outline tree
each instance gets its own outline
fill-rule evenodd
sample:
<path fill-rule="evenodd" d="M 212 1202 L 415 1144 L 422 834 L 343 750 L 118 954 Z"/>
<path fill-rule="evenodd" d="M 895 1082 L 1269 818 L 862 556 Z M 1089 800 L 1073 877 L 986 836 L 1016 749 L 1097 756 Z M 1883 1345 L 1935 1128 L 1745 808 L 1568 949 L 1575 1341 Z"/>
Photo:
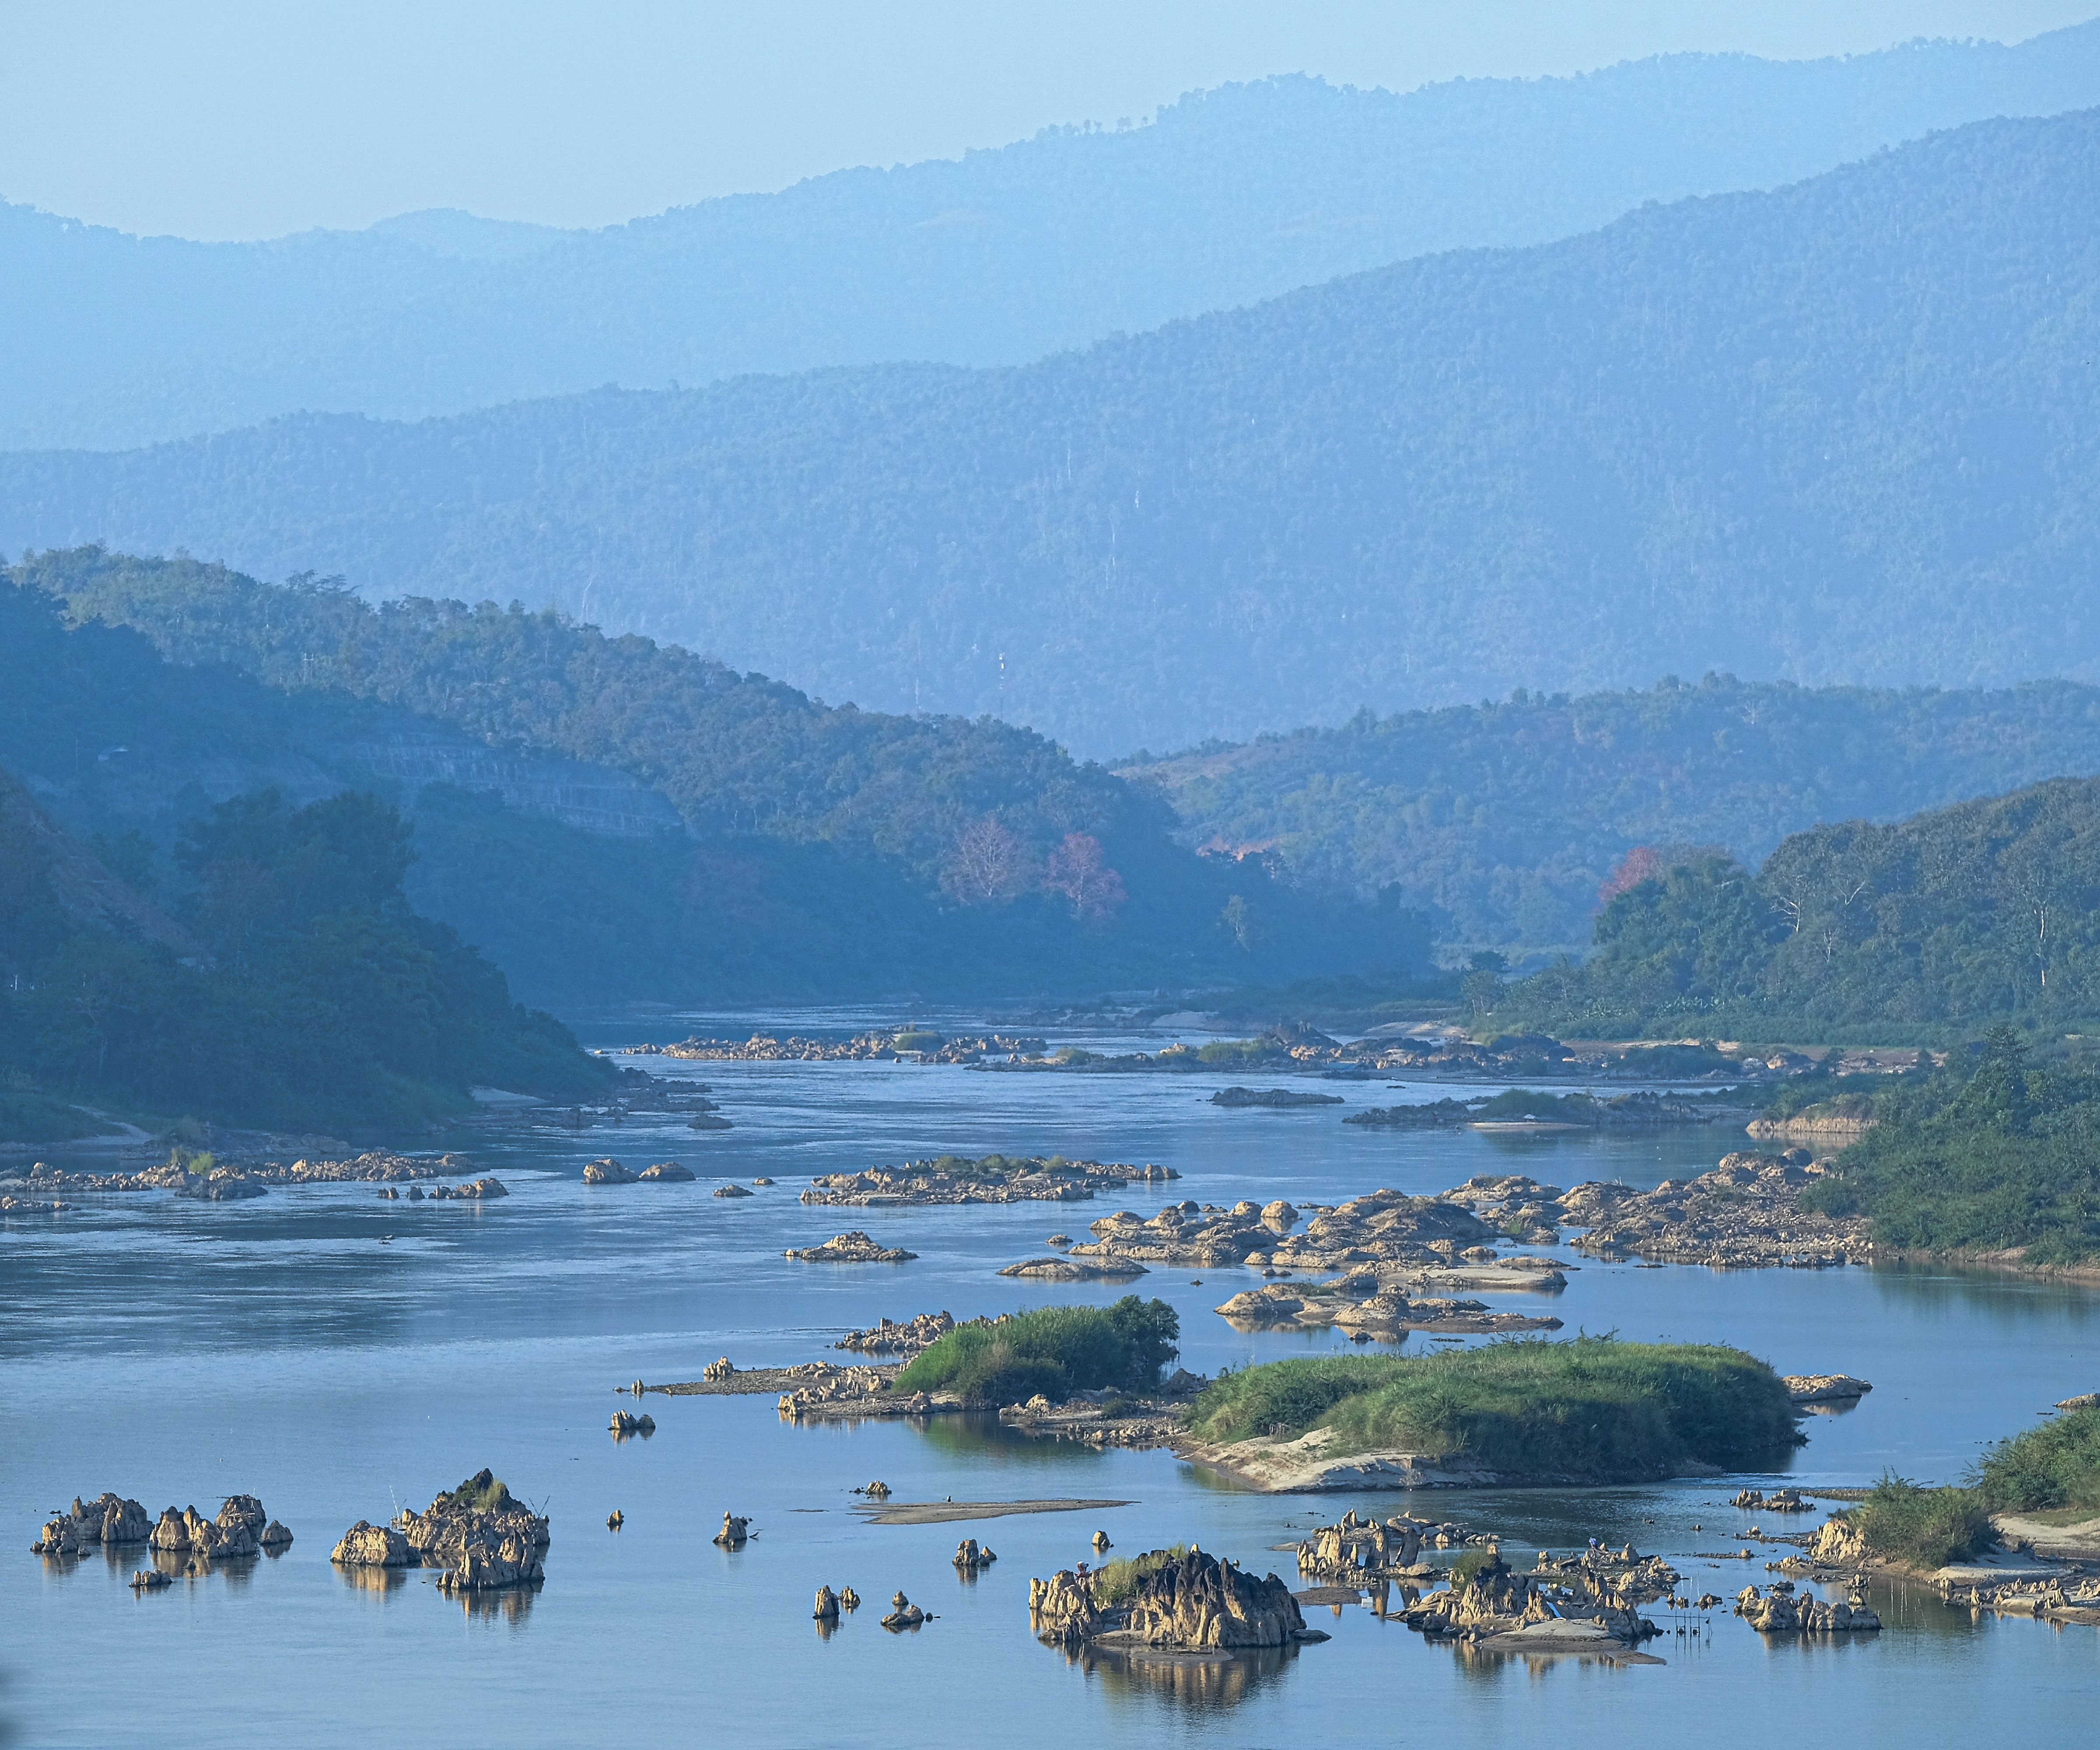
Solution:
<path fill-rule="evenodd" d="M 992 903 L 1012 899 L 1022 884 L 1027 854 L 1021 839 L 989 813 L 959 833 L 942 872 L 942 886 L 965 906 Z"/>
<path fill-rule="evenodd" d="M 1090 835 L 1069 831 L 1046 861 L 1044 888 L 1062 894 L 1071 902 L 1075 916 L 1086 921 L 1104 921 L 1120 908 L 1128 896 L 1122 878 L 1114 868 L 1106 866 L 1100 841 Z"/>
<path fill-rule="evenodd" d="M 1220 915 L 1220 925 L 1244 952 L 1251 952 L 1263 933 L 1253 908 L 1242 894 L 1234 893 L 1228 901 Z"/>

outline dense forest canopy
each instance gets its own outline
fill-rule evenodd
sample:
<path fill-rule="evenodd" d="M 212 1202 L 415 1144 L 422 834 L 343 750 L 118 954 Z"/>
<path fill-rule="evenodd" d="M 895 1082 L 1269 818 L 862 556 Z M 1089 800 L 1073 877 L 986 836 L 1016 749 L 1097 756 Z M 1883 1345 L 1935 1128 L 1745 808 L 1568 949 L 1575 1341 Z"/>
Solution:
<path fill-rule="evenodd" d="M 1813 681 L 2000 685 L 2033 679 L 2037 652 L 2071 677 L 2100 677 L 2100 628 L 2084 605 L 2100 546 L 2100 306 L 2069 289 L 2100 278 L 2100 111 L 1954 129 L 1785 189 L 1642 208 L 1595 233 L 1529 249 L 1437 254 L 1012 369 L 901 365 L 735 380 L 679 393 L 600 392 L 409 425 L 318 414 L 119 456 L 54 452 L 0 457 L 0 545 L 184 547 L 269 577 L 318 568 L 373 594 L 561 604 L 598 623 L 679 642 L 874 710 L 990 713 L 1099 756 L 1484 696 L 1635 685 L 1716 668 Z"/>
<path fill-rule="evenodd" d="M 824 706 L 789 688 L 632 637 L 613 640 L 556 615 L 423 601 L 373 606 L 312 580 L 277 587 L 188 561 L 133 560 L 93 549 L 33 558 L 0 590 L 0 760 L 29 776 L 80 832 L 142 831 L 161 853 L 233 767 L 249 787 L 299 779 L 317 796 L 346 785 L 386 792 L 414 818 L 418 858 L 407 879 L 417 904 L 460 928 L 541 1003 L 921 994 L 982 997 L 1207 984 L 1423 963 L 1429 949 L 1423 920 L 1392 899 L 1326 898 L 1275 879 L 1266 864 L 1202 857 L 1174 842 L 1165 804 L 1096 766 L 1079 765 L 1038 735 L 990 721 L 893 717 Z M 610 838 L 525 812 L 464 781 L 389 786 L 358 767 L 389 723 L 436 725 L 522 755 L 573 755 L 660 787 L 687 824 L 651 836 Z"/>
<path fill-rule="evenodd" d="M 12 343 L 0 353 L 0 447 L 122 447 L 232 427 L 307 408 L 412 417 L 616 383 L 638 387 L 902 359 L 1008 364 L 1434 250 L 1533 243 L 1599 225 L 1646 201 L 1782 183 L 1939 128 L 1997 115 L 2045 115 L 2100 102 L 2100 28 L 2085 24 L 2023 43 L 1912 42 L 1879 53 L 1783 64 L 1740 55 L 1661 56 L 1569 78 L 1452 81 L 1399 96 L 1292 76 L 1189 95 L 1136 128 L 1063 127 L 957 161 L 840 171 L 775 193 L 719 199 L 592 232 L 567 232 L 439 211 L 407 214 L 360 232 L 314 231 L 254 245 L 134 237 L 22 207 L 0 205 L 0 284 Z"/>
<path fill-rule="evenodd" d="M 1863 817 L 1885 820 L 2056 777 L 2100 772 L 2100 690 L 2067 682 L 2036 683 L 2001 691 L 1803 688 L 1710 674 L 1695 685 L 1669 681 L 1647 691 L 1547 696 L 1519 690 L 1504 702 L 1357 718 L 1336 730 L 1304 730 L 1125 768 L 1123 775 L 1158 786 L 1174 805 L 1188 843 L 1270 851 L 1297 879 L 1327 890 L 1371 892 L 1394 885 L 1405 904 L 1432 910 L 1448 939 L 1515 952 L 1586 947 L 1601 892 L 1636 848 L 1718 846 L 1749 863 L 1762 859 L 1787 835 L 1823 822 Z"/>
<path fill-rule="evenodd" d="M 512 1004 L 503 975 L 449 929 L 413 912 L 401 887 L 412 854 L 408 828 L 385 803 L 353 791 L 294 810 L 271 791 L 222 804 L 183 827 L 168 912 L 143 890 L 113 898 L 112 890 L 148 866 L 141 845 L 118 840 L 108 866 L 49 826 L 20 782 L 0 773 L 0 1134 L 15 1136 L 68 1128 L 64 1100 L 98 1100 L 134 1116 L 343 1132 L 397 1130 L 472 1109 L 469 1090 L 479 1084 L 571 1100 L 603 1091 L 611 1073 L 550 1016 Z"/>
<path fill-rule="evenodd" d="M 1599 914 L 1594 957 L 1524 979 L 1491 999 L 1497 1021 L 1601 1038 L 1664 1034 L 1923 1043 L 1970 1037 L 2001 1020 L 2061 1031 L 2100 1016 L 2100 778 L 2062 779 L 1882 825 L 1851 820 L 1789 836 L 1754 874 L 1726 855 L 1700 854 L 1632 884 Z"/>

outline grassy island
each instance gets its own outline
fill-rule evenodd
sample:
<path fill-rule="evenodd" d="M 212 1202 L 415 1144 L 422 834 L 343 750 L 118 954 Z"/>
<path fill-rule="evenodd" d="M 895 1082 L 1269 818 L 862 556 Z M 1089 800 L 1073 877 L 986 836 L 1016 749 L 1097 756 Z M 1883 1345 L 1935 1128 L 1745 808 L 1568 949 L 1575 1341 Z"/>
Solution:
<path fill-rule="evenodd" d="M 1768 1459 L 1799 1442 L 1786 1389 L 1768 1364 L 1736 1349 L 1710 1345 L 1640 1344 L 1587 1336 L 1568 1341 L 1524 1339 L 1419 1358 L 1343 1355 L 1273 1362 L 1223 1376 L 1196 1400 L 1191 1428 L 1203 1440 L 1224 1444 L 1260 1435 L 1295 1437 L 1321 1426 L 1335 1430 L 1330 1454 L 1375 1450 L 1409 1451 L 1435 1457 L 1467 1457 L 1508 1474 L 1577 1476 L 1600 1481 L 1653 1476 L 1688 1460 L 1729 1469 Z"/>
<path fill-rule="evenodd" d="M 1074 1391 L 1114 1388 L 1141 1391 L 1156 1386 L 1161 1368 L 1177 1353 L 1178 1316 L 1167 1303 L 1127 1295 L 1106 1308 L 1079 1306 L 1051 1307 L 959 1325 L 915 1358 L 894 1382 L 893 1391 L 953 1392 L 971 1404 L 990 1407 L 1021 1403 L 1039 1393 L 1057 1402 Z"/>

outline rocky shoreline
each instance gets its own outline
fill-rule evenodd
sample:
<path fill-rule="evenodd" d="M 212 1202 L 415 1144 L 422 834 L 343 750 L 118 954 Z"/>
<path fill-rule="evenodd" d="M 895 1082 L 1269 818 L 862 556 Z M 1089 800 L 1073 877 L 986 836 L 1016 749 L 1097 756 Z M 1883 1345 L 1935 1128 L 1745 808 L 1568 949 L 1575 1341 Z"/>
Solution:
<path fill-rule="evenodd" d="M 1123 1190 L 1132 1183 L 1162 1183 L 1180 1178 L 1177 1171 L 1151 1163 L 1142 1166 L 1051 1157 L 1022 1157 L 992 1155 L 973 1160 L 954 1156 L 815 1177 L 800 1200 L 809 1205 L 871 1207 L 952 1206 L 1020 1202 L 1092 1201 L 1098 1192 Z"/>

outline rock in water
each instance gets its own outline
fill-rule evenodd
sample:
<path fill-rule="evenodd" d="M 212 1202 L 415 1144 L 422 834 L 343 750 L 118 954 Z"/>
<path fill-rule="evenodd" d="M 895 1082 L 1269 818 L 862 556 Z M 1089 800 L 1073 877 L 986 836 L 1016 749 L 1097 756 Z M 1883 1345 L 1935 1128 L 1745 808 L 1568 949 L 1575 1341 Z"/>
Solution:
<path fill-rule="evenodd" d="M 266 1551 L 280 1551 L 290 1546 L 293 1541 L 293 1533 L 280 1522 L 271 1520 L 259 1537 L 260 1546 Z"/>
<path fill-rule="evenodd" d="M 1097 1602 L 1094 1592 L 1100 1576 L 1068 1571 L 1030 1583 L 1031 1624 L 1040 1638 L 1065 1645 L 1143 1646 L 1168 1651 L 1205 1652 L 1273 1646 L 1327 1639 L 1323 1633 L 1308 1629 L 1287 1585 L 1273 1574 L 1259 1579 L 1193 1546 L 1183 1555 L 1160 1550 L 1139 1560 L 1136 1583 L 1125 1599 Z"/>
<path fill-rule="evenodd" d="M 676 1162 L 664 1162 L 653 1164 L 645 1169 L 638 1176 L 639 1180 L 648 1182 L 692 1182 L 695 1175 Z"/>
<path fill-rule="evenodd" d="M 740 1548 L 749 1540 L 749 1519 L 726 1512 L 721 1528 L 711 1541 L 717 1545 L 729 1549 Z"/>
<path fill-rule="evenodd" d="M 997 1559 L 995 1554 L 986 1548 L 981 1547 L 974 1538 L 963 1540 L 958 1547 L 951 1564 L 958 1569 L 969 1572 L 978 1571 L 993 1564 Z"/>
<path fill-rule="evenodd" d="M 587 1162 L 583 1170 L 584 1182 L 588 1184 L 602 1185 L 630 1184 L 638 1182 L 637 1175 L 629 1171 L 618 1162 L 608 1157 Z"/>
<path fill-rule="evenodd" d="M 230 1533 L 237 1526 L 245 1528 L 258 1543 L 270 1520 L 259 1499 L 251 1495 L 235 1495 L 226 1498 L 214 1523 Z"/>
<path fill-rule="evenodd" d="M 618 1440 L 638 1435 L 645 1438 L 653 1435 L 656 1427 L 653 1417 L 646 1414 L 636 1415 L 616 1408 L 612 1413 L 608 1430 Z"/>
<path fill-rule="evenodd" d="M 915 1629 L 933 1617 L 908 1599 L 900 1589 L 893 1595 L 891 1611 L 880 1620 L 881 1627 L 893 1631 Z"/>
<path fill-rule="evenodd" d="M 170 1576 L 157 1570 L 136 1570 L 128 1585 L 136 1592 L 165 1589 L 172 1585 L 172 1580 Z"/>
<path fill-rule="evenodd" d="M 85 1505 L 77 1497 L 73 1503 L 72 1514 L 82 1544 L 99 1543 L 107 1548 L 148 1542 L 154 1523 L 141 1504 L 107 1492 Z"/>
<path fill-rule="evenodd" d="M 331 1553 L 331 1562 L 344 1566 L 365 1567 L 403 1567 L 412 1565 L 412 1553 L 407 1540 L 401 1532 L 390 1527 L 374 1527 L 361 1520 L 346 1532 Z"/>
<path fill-rule="evenodd" d="M 842 1233 L 818 1246 L 785 1250 L 783 1255 L 788 1259 L 810 1262 L 879 1263 L 892 1263 L 913 1260 L 918 1254 L 907 1250 L 882 1247 L 863 1231 L 854 1230 Z"/>
<path fill-rule="evenodd" d="M 814 1599 L 814 1619 L 819 1621 L 836 1621 L 840 1611 L 840 1599 L 827 1584 L 817 1589 Z"/>
<path fill-rule="evenodd" d="M 1809 1550 L 1811 1558 L 1819 1565 L 1855 1569 L 1865 1562 L 1868 1554 L 1864 1533 L 1847 1518 L 1841 1514 L 1833 1516 L 1819 1531 Z"/>

